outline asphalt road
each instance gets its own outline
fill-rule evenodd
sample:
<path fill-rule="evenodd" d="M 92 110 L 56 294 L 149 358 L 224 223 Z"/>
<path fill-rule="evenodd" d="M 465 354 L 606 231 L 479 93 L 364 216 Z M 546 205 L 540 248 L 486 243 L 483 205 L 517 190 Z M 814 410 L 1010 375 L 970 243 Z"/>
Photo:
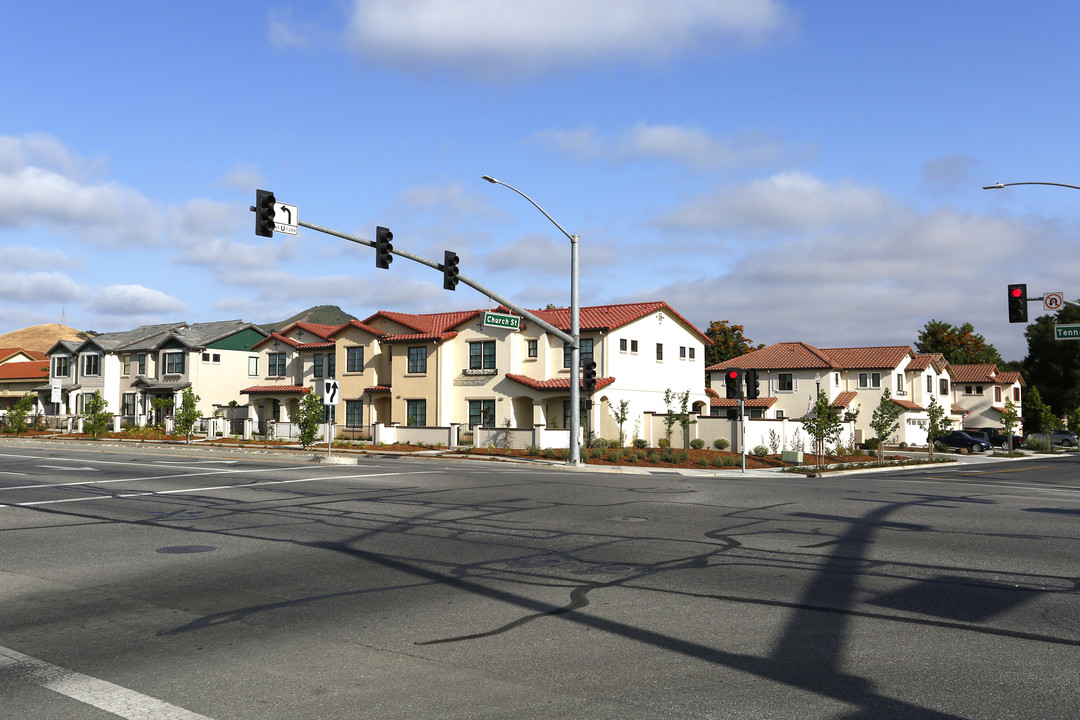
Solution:
<path fill-rule="evenodd" d="M 1080 458 L 1072 455 L 821 478 L 765 473 L 631 475 L 471 461 L 368 458 L 350 466 L 311 464 L 305 458 L 5 441 L 0 442 L 0 717 L 21 719 L 266 720 L 309 718 L 785 718 L 843 720 L 882 718 L 1080 718 Z"/>

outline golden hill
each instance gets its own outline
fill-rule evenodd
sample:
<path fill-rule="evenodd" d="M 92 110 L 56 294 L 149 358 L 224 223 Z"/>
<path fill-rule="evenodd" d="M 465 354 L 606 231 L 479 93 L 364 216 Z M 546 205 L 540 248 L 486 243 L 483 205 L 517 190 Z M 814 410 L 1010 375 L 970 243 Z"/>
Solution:
<path fill-rule="evenodd" d="M 0 348 L 21 348 L 46 352 L 59 340 L 80 340 L 81 331 L 74 328 L 56 323 L 32 326 L 0 335 Z"/>

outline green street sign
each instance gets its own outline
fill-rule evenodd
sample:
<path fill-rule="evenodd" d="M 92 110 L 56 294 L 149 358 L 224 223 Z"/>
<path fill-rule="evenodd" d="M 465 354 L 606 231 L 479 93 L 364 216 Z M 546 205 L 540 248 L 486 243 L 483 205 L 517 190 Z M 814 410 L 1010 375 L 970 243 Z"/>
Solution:
<path fill-rule="evenodd" d="M 497 327 L 514 330 L 520 330 L 520 317 L 513 315 L 489 312 L 484 312 L 483 325 L 486 327 Z"/>
<path fill-rule="evenodd" d="M 1067 325 L 1055 325 L 1055 340 L 1080 340 L 1080 324 L 1069 324 Z"/>

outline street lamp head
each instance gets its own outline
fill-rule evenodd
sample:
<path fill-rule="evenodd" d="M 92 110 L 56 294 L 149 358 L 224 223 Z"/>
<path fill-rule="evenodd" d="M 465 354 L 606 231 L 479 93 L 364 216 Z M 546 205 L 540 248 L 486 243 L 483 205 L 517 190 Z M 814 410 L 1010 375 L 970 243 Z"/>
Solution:
<path fill-rule="evenodd" d="M 1006 186 L 1002 183 L 999 183 L 987 186 L 983 186 L 983 188 L 981 188 L 985 190 L 992 189 L 1002 189 Z"/>
<path fill-rule="evenodd" d="M 499 182 L 494 178 L 488 175 L 483 175 L 482 179 L 494 184 L 495 184 Z"/>

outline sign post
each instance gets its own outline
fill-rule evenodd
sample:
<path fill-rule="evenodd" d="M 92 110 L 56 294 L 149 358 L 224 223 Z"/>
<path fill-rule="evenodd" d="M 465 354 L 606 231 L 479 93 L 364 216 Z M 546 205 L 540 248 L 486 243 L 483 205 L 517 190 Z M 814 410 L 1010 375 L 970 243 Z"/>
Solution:
<path fill-rule="evenodd" d="M 336 405 L 340 387 L 338 381 L 332 378 L 328 378 L 323 380 L 322 391 L 322 398 L 326 416 L 327 455 L 331 456 L 331 413 L 330 409 Z"/>

